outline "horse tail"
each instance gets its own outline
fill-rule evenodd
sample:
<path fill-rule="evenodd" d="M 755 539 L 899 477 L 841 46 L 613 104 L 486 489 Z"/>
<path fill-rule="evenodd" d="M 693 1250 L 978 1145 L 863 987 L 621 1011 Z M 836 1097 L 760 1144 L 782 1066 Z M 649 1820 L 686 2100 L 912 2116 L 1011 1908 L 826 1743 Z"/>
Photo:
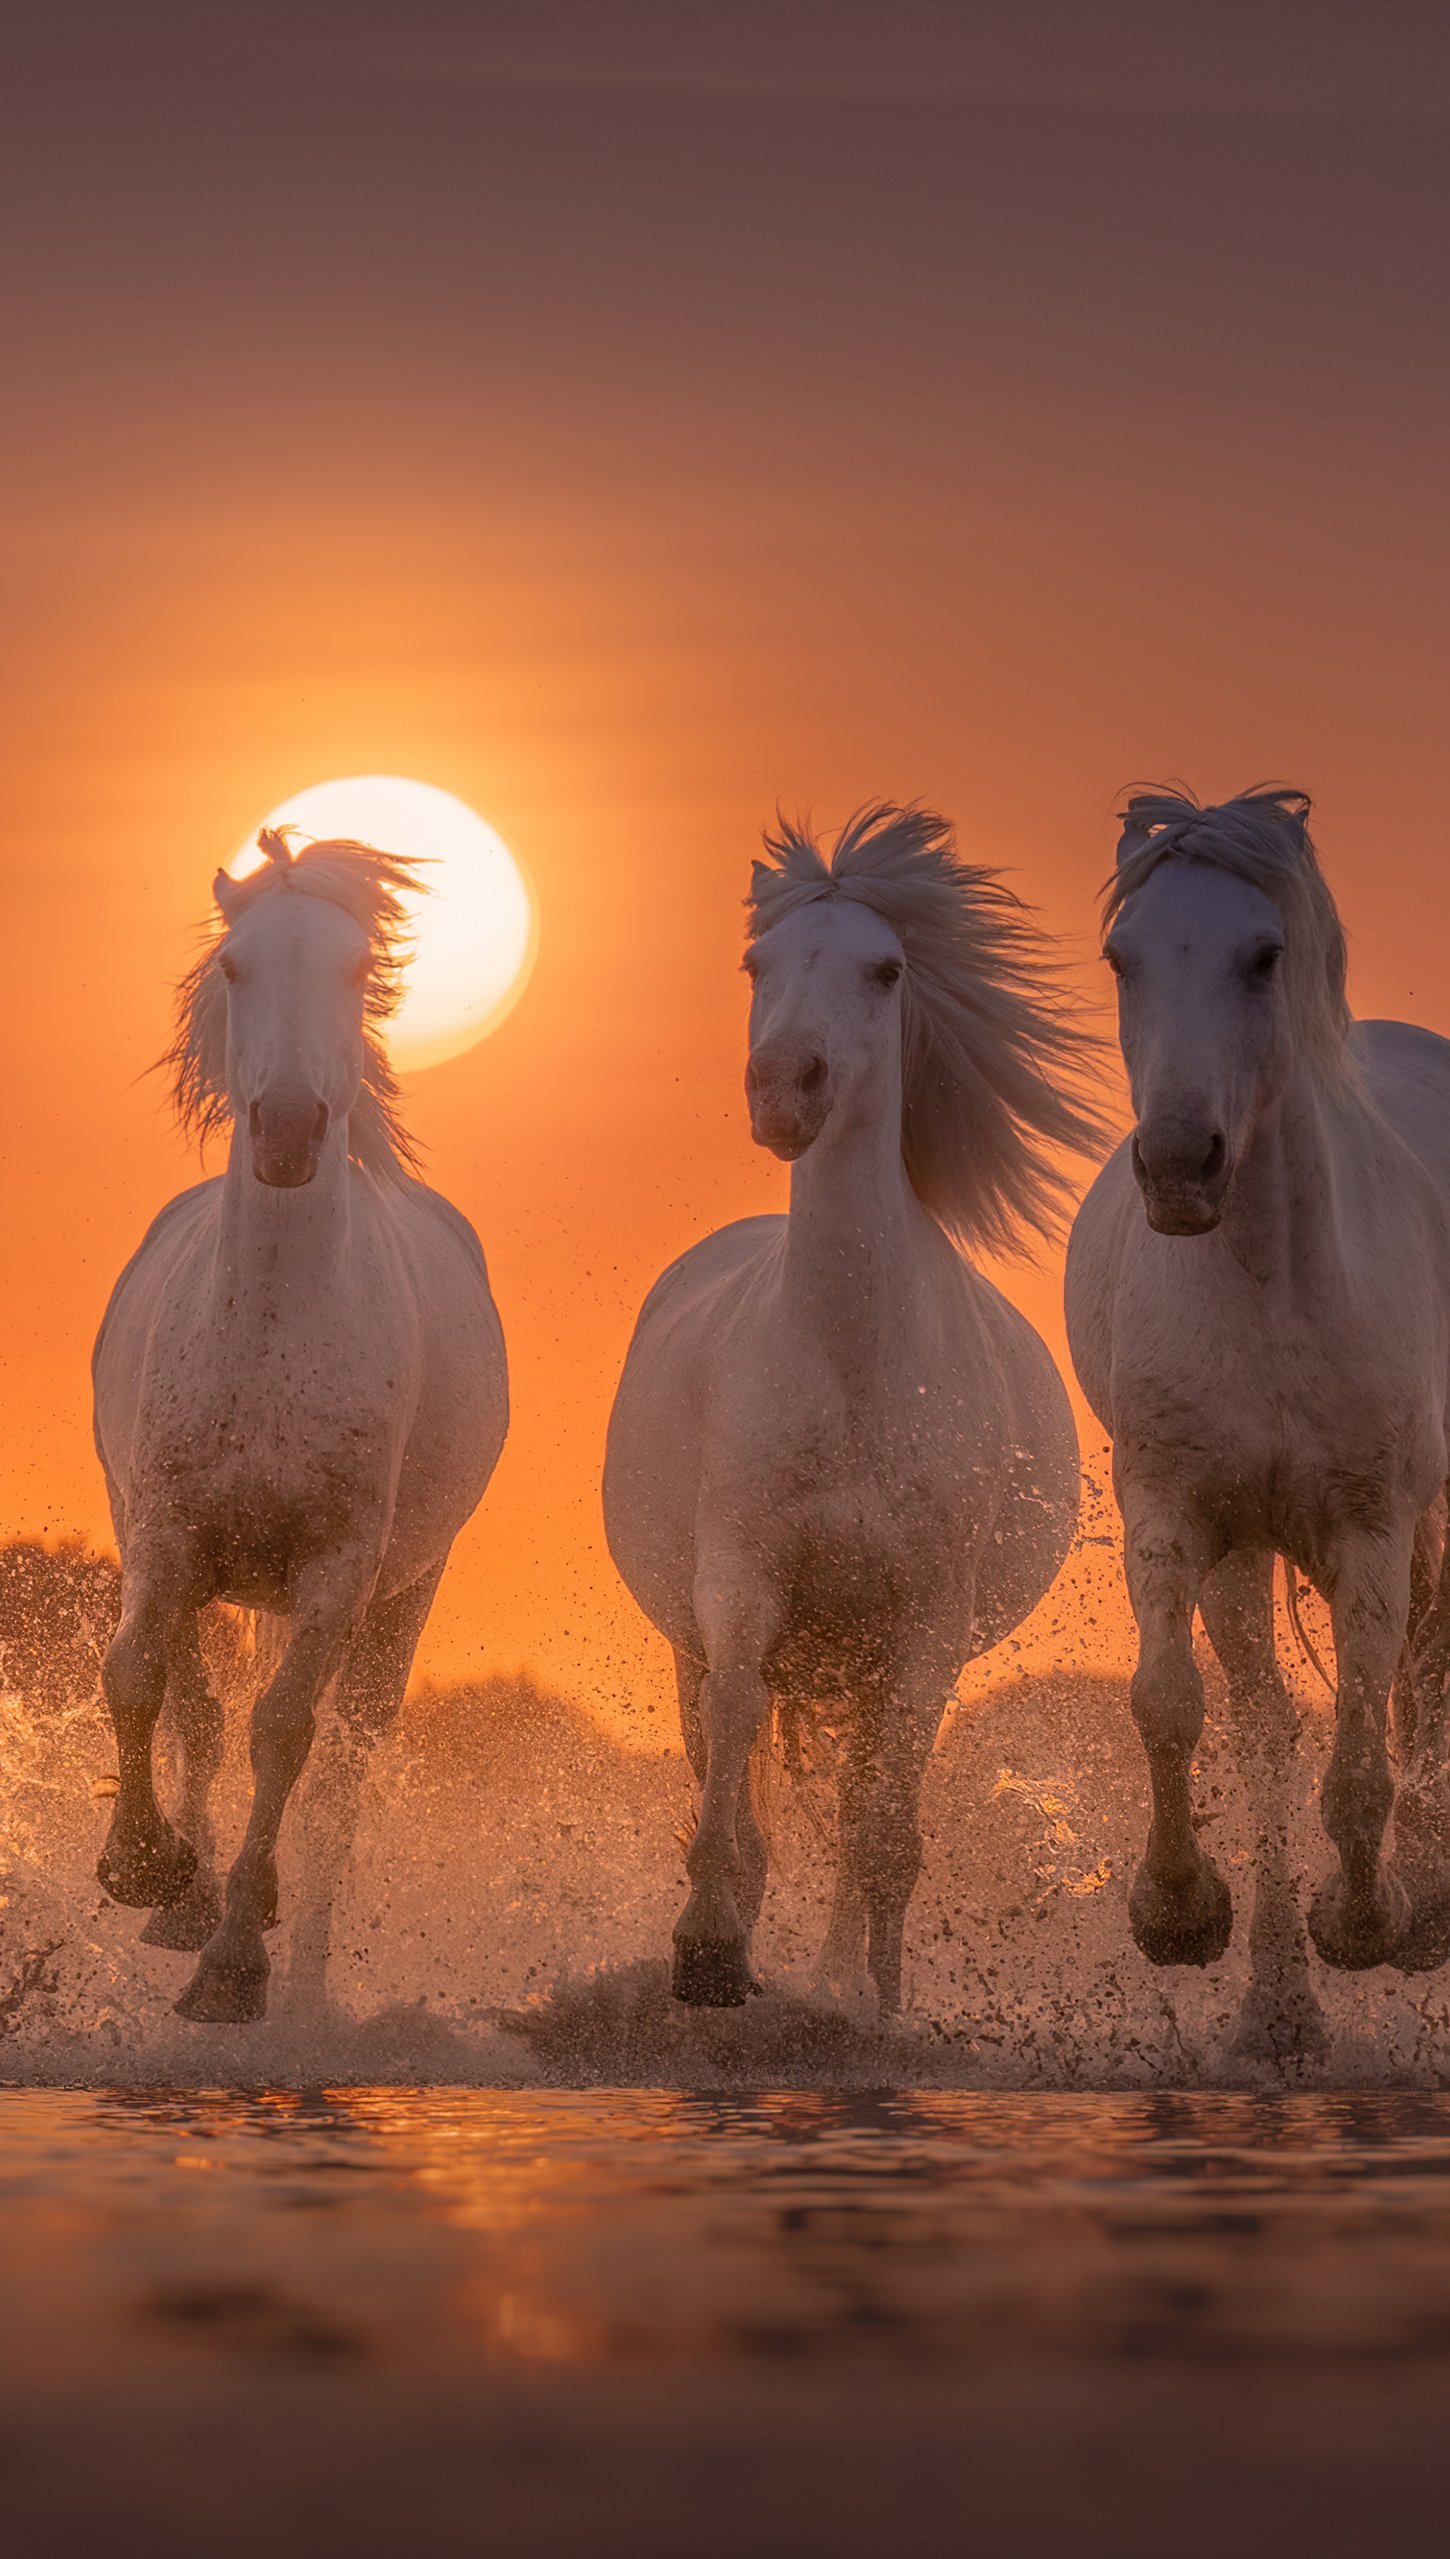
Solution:
<path fill-rule="evenodd" d="M 198 1630 L 209 1684 L 224 1704 L 247 1705 L 274 1676 L 286 1647 L 289 1621 L 264 1611 L 215 1601 L 201 1611 Z"/>
<path fill-rule="evenodd" d="M 1299 1576 L 1290 1558 L 1284 1557 L 1286 1608 L 1292 1630 L 1302 1653 L 1316 1673 L 1331 1697 L 1337 1697 L 1337 1684 L 1327 1670 L 1320 1654 L 1303 1623 L 1300 1605 Z"/>

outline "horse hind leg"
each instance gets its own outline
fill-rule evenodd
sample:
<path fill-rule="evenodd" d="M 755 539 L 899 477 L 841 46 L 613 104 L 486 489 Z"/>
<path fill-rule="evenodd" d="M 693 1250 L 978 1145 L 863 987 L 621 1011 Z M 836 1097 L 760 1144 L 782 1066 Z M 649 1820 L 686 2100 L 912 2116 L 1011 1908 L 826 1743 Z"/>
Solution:
<path fill-rule="evenodd" d="M 210 1691 L 202 1658 L 196 1616 L 188 1611 L 179 1626 L 168 1670 L 167 1709 L 174 1722 L 181 1758 L 181 1782 L 177 1811 L 179 1831 L 198 1859 L 191 1881 L 181 1899 L 157 1908 L 140 1936 L 143 1944 L 172 1951 L 197 1952 L 208 1941 L 221 1918 L 221 1899 L 216 1873 L 216 1844 L 211 1812 L 211 1793 L 221 1767 L 224 1745 L 223 1709 Z"/>
<path fill-rule="evenodd" d="M 1231 2047 L 1239 2058 L 1259 2062 L 1320 2061 L 1329 2053 L 1329 2032 L 1311 1978 L 1307 1940 L 1290 1862 L 1289 1833 L 1297 1743 L 1297 1715 L 1279 1669 L 1273 1635 L 1273 1553 L 1240 1549 L 1225 1559 L 1207 1578 L 1200 1593 L 1199 1612 L 1226 1679 L 1237 1754 L 1255 1830 L 1255 1888 L 1249 1940 L 1250 1976 Z"/>
<path fill-rule="evenodd" d="M 117 1740 L 119 1781 L 108 1837 L 96 1870 L 107 1895 L 125 1907 L 148 1908 L 180 1901 L 189 1887 L 197 1863 L 193 1847 L 174 1830 L 159 1808 L 154 1787 L 153 1740 L 166 1692 L 169 1653 L 181 1612 L 190 1604 L 163 1569 L 134 1578 L 126 1592 L 121 1623 L 105 1657 L 101 1679 Z"/>
<path fill-rule="evenodd" d="M 1400 1763 L 1400 1788 L 1395 1807 L 1395 1868 L 1412 1904 L 1409 1925 L 1391 1960 L 1406 1973 L 1435 1970 L 1450 1957 L 1450 1807 L 1446 1798 L 1447 1683 L 1450 1679 L 1450 1543 L 1445 1534 L 1445 1508 L 1441 1502 L 1421 1521 L 1416 1540 L 1415 1598 L 1419 1601 L 1425 1581 L 1431 1590 L 1427 1604 L 1412 1605 L 1412 1635 L 1397 1678 L 1396 1716 Z"/>
<path fill-rule="evenodd" d="M 326 1999 L 335 1909 L 352 1863 L 364 1787 L 372 1753 L 394 1726 L 405 1696 L 416 1650 L 442 1574 L 445 1557 L 413 1586 L 371 1605 L 347 1650 L 332 1691 L 332 1704 L 307 1789 L 305 1875 L 289 1952 L 287 1987 L 289 1999 L 318 2006 Z"/>
<path fill-rule="evenodd" d="M 868 1969 L 883 2016 L 893 2016 L 901 2006 L 905 1921 L 922 1863 L 920 1800 L 926 1768 L 939 1733 L 955 1675 L 955 1666 L 940 1660 L 914 1668 L 889 1694 L 856 1820 L 852 1862 L 865 1907 Z"/>
<path fill-rule="evenodd" d="M 874 1834 L 880 1827 L 878 1756 L 883 1732 L 880 1698 L 856 1702 L 846 1721 L 839 1768 L 837 1820 L 837 1862 L 827 1928 L 816 1970 L 820 1986 L 853 2003 L 870 1999 L 874 1979 L 868 1958 L 875 1915 L 878 1955 L 888 1923 L 883 1913 L 872 1904 L 885 1842 Z"/>

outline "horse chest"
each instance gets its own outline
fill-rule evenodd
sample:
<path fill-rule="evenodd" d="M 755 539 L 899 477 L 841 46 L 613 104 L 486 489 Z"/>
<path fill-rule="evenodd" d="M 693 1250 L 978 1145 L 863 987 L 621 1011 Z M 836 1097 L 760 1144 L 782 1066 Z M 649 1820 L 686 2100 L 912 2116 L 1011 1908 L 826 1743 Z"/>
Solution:
<path fill-rule="evenodd" d="M 1318 1324 L 1285 1321 L 1267 1306 L 1255 1321 L 1181 1328 L 1172 1347 L 1141 1342 L 1114 1398 L 1120 1464 L 1130 1477 L 1148 1477 L 1238 1541 L 1261 1540 L 1310 1563 L 1347 1524 L 1379 1524 L 1403 1507 L 1415 1511 L 1431 1498 L 1444 1467 L 1443 1431 L 1435 1383 L 1380 1335 L 1370 1344 L 1350 1314 L 1332 1313 Z"/>
<path fill-rule="evenodd" d="M 284 1560 L 345 1539 L 391 1507 L 400 1455 L 402 1400 L 388 1368 L 357 1373 L 342 1344 L 303 1334 L 241 1334 L 225 1329 L 197 1335 L 158 1381 L 145 1421 L 150 1479 L 164 1489 L 167 1505 L 235 1575 L 253 1558 L 264 1579 Z"/>
<path fill-rule="evenodd" d="M 817 1400 L 792 1430 L 785 1417 L 767 1453 L 763 1451 L 752 1510 L 754 1526 L 798 1643 L 817 1661 L 843 1660 L 858 1649 L 868 1629 L 880 1641 L 907 1616 L 920 1616 L 925 1602 L 964 1578 L 977 1517 L 991 1504 L 985 1470 L 962 1463 L 960 1428 L 913 1393 L 886 1402 Z"/>

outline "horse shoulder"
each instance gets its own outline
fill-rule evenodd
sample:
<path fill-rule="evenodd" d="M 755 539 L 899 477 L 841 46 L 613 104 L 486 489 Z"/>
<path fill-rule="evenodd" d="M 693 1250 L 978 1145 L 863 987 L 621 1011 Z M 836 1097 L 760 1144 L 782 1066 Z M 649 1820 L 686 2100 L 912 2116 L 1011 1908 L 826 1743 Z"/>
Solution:
<path fill-rule="evenodd" d="M 710 1382 L 758 1271 L 765 1268 L 787 1221 L 766 1216 L 736 1222 L 709 1235 L 672 1263 L 649 1290 L 634 1330 L 608 1425 L 603 1486 L 606 1536 L 614 1562 L 641 1605 L 674 1642 L 687 1641 L 691 1630 L 697 1511 L 706 1452 Z"/>
<path fill-rule="evenodd" d="M 1070 1356 L 1080 1387 L 1097 1421 L 1111 1433 L 1114 1306 L 1123 1254 L 1133 1218 L 1143 1215 L 1132 1171 L 1130 1149 L 1126 1140 L 1101 1169 L 1081 1204 L 1069 1237 L 1064 1282 L 1064 1307 Z"/>
<path fill-rule="evenodd" d="M 659 1324 L 685 1321 L 712 1305 L 764 1252 L 769 1245 L 783 1237 L 787 1221 L 781 1215 L 762 1215 L 736 1221 L 715 1231 L 677 1257 L 657 1278 L 642 1304 L 635 1328 L 636 1341 Z"/>
<path fill-rule="evenodd" d="M 164 1285 L 181 1255 L 205 1233 L 211 1217 L 220 1204 L 222 1177 L 214 1176 L 174 1196 L 153 1219 L 135 1251 L 129 1258 L 114 1282 L 98 1334 L 93 1358 L 98 1361 L 108 1338 L 114 1336 L 118 1323 L 143 1299 L 150 1300 Z"/>

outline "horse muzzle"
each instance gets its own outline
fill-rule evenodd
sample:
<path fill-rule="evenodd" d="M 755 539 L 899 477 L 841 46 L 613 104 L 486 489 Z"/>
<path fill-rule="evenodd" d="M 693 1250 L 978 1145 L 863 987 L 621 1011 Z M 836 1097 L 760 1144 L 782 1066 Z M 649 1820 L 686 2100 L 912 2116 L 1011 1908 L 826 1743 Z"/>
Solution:
<path fill-rule="evenodd" d="M 314 1094 L 263 1095 L 251 1103 L 248 1115 L 248 1130 L 254 1178 L 269 1187 L 288 1189 L 304 1187 L 315 1178 L 330 1125 L 329 1105 Z"/>
<path fill-rule="evenodd" d="M 746 1087 L 753 1139 L 781 1160 L 792 1163 L 805 1153 L 819 1135 L 830 1110 L 829 1072 L 825 1058 L 815 1052 L 804 1052 L 783 1060 L 756 1054 L 747 1068 Z"/>
<path fill-rule="evenodd" d="M 1167 1236 L 1186 1237 L 1208 1234 L 1219 1225 L 1232 1171 L 1232 1159 L 1224 1133 L 1158 1133 L 1141 1124 L 1132 1141 L 1132 1165 L 1143 1198 L 1147 1222 L 1154 1231 Z"/>

